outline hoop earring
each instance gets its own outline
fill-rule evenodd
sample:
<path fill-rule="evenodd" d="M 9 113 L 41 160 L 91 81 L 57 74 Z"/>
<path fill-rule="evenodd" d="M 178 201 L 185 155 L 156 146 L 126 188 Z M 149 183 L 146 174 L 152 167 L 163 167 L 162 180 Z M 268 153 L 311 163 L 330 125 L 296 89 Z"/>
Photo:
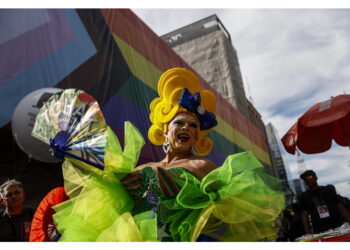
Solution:
<path fill-rule="evenodd" d="M 166 139 L 166 140 L 163 144 L 162 146 L 163 150 L 165 153 L 166 155 L 168 153 L 170 144 L 167 138 Z"/>

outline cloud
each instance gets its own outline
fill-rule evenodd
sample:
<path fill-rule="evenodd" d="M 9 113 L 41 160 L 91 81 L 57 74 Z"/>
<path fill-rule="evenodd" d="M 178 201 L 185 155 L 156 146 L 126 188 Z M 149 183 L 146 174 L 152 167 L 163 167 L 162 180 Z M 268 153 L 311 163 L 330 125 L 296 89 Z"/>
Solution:
<path fill-rule="evenodd" d="M 299 92 L 311 85 L 316 84 L 315 80 L 320 79 L 326 79 L 322 86 L 332 85 L 328 79 L 337 77 L 339 70 L 339 63 L 342 63 L 344 59 L 348 58 L 348 52 L 349 37 L 346 28 L 340 29 L 339 25 L 333 15 L 328 15 L 325 10 L 319 12 L 302 10 L 301 11 L 293 10 L 256 10 L 256 15 L 249 14 L 249 22 L 245 23 L 242 19 L 240 23 L 243 25 L 242 31 L 231 32 L 231 37 L 237 37 L 234 45 L 237 49 L 242 70 L 247 74 L 250 82 L 254 87 L 254 92 L 253 96 L 258 104 L 266 99 L 266 95 L 262 89 L 277 89 L 282 96 L 280 97 L 286 97 L 289 93 L 294 94 Z M 286 92 L 286 86 L 288 86 L 288 92 Z M 333 27 L 329 25 L 333 23 Z"/>
<path fill-rule="evenodd" d="M 261 113 L 265 123 L 272 122 L 281 136 L 296 122 L 298 118 L 313 105 L 344 92 L 350 93 L 349 72 L 349 54 L 350 34 L 348 30 L 349 22 L 344 19 L 349 10 L 268 10 L 254 10 L 246 13 L 246 19 L 242 18 L 242 27 L 235 31 L 230 32 L 232 37 L 237 37 L 234 45 L 238 54 L 242 72 L 248 79 L 255 106 Z M 328 152 L 320 154 L 304 156 L 306 165 L 319 172 L 321 184 L 330 184 L 347 183 L 350 179 L 350 167 L 348 167 L 349 149 L 340 147 L 334 143 L 332 149 Z M 288 156 L 290 169 L 293 177 L 298 178 L 298 165 L 296 161 L 296 156 Z M 350 196 L 349 189 L 342 188 L 343 195 Z"/>
<path fill-rule="evenodd" d="M 349 172 L 350 172 L 349 148 L 345 147 L 341 147 L 333 143 L 332 147 L 329 151 L 322 153 L 309 155 L 301 153 L 305 163 L 306 169 L 312 169 L 317 173 L 318 177 L 318 181 L 320 185 L 324 185 L 331 184 L 338 185 L 338 184 L 350 182 Z M 298 157 L 288 154 L 286 156 L 288 160 L 290 169 L 292 173 L 293 178 L 299 178 L 297 159 Z M 349 188 L 343 193 L 343 195 L 349 196 Z"/>

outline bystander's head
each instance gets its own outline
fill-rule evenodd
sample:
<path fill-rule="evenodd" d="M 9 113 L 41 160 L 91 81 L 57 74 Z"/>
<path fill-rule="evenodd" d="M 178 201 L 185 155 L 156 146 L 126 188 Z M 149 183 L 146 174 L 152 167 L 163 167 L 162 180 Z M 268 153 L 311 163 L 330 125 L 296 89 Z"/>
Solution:
<path fill-rule="evenodd" d="M 306 170 L 305 172 L 300 175 L 300 178 L 304 180 L 305 184 L 311 189 L 318 187 L 317 178 L 318 180 L 316 173 L 312 170 Z"/>
<path fill-rule="evenodd" d="M 22 183 L 14 179 L 7 181 L 0 186 L 0 201 L 7 211 L 8 214 L 19 214 L 23 211 L 25 195 Z"/>

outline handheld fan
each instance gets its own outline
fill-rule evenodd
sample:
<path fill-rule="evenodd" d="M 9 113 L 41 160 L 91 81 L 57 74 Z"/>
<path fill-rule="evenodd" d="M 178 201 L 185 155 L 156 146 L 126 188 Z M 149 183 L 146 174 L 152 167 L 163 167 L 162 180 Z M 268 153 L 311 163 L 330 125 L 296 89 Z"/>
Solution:
<path fill-rule="evenodd" d="M 52 96 L 42 107 L 37 115 L 35 124 L 32 133 L 33 136 L 46 143 L 51 146 L 52 154 L 57 158 L 63 159 L 66 156 L 82 161 L 95 167 L 102 170 L 104 169 L 104 151 L 107 141 L 107 127 L 105 120 L 97 102 L 93 97 L 81 90 L 73 89 L 67 89 Z"/>
<path fill-rule="evenodd" d="M 65 193 L 64 187 L 57 187 L 50 191 L 42 200 L 38 206 L 34 215 L 32 222 L 31 230 L 30 235 L 30 242 L 38 242 L 57 241 L 60 236 L 55 225 L 53 220 L 53 216 L 55 212 L 52 207 L 65 201 L 69 199 L 69 198 Z"/>

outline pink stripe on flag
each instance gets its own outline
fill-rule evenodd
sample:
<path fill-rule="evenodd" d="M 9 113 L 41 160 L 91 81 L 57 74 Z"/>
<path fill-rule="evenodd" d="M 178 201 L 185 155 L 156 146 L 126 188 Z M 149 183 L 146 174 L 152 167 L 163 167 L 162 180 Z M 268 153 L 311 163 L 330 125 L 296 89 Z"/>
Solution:
<path fill-rule="evenodd" d="M 28 32 L 22 34 L 1 44 L 0 45 L 0 53 L 1 57 L 0 62 L 0 84 L 5 82 L 18 74 L 41 59 L 50 54 L 57 49 L 73 38 L 73 34 L 69 24 L 66 20 L 62 10 L 49 9 L 51 10 L 44 10 L 48 12 L 51 21 L 44 24 Z"/>

